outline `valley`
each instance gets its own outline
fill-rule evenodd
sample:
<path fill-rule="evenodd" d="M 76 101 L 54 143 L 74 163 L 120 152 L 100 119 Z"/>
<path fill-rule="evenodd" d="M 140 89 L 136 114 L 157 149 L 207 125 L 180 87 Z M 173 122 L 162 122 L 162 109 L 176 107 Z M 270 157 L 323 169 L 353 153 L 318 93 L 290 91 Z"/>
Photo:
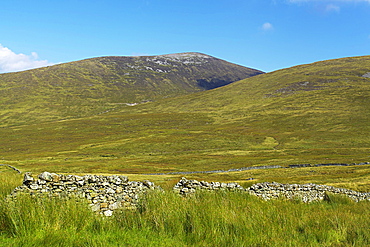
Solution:
<path fill-rule="evenodd" d="M 36 99 L 35 104 L 27 103 L 27 107 L 20 108 L 20 103 L 7 104 L 8 112 L 2 115 L 0 158 L 1 163 L 13 165 L 24 171 L 42 172 L 46 170 L 56 172 L 128 174 L 160 173 L 194 171 L 223 170 L 254 166 L 330 163 L 354 163 L 367 162 L 369 158 L 369 141 L 367 137 L 369 131 L 369 78 L 365 76 L 370 68 L 370 57 L 353 57 L 307 64 L 251 77 L 216 89 L 163 98 L 150 102 L 129 106 L 121 103 L 105 113 L 95 114 L 101 105 L 113 105 L 109 94 L 101 95 L 87 112 L 88 116 L 78 116 L 39 105 Z M 82 97 L 77 101 L 66 101 L 70 106 L 64 105 L 65 109 L 84 108 L 79 102 L 86 99 Z M 9 79 L 12 75 L 19 79 L 19 73 L 41 73 L 43 69 L 34 71 L 3 74 Z M 41 87 L 43 94 L 51 96 L 59 91 L 45 91 L 53 85 Z M 28 107 L 33 107 L 41 113 L 28 111 Z M 38 89 L 29 94 L 36 98 Z M 195 65 L 185 60 L 184 65 Z M 170 63 L 178 61 L 171 57 Z M 121 100 L 127 102 L 127 97 Z M 76 92 L 81 88 L 75 87 Z M 164 66 L 162 61 L 159 65 Z"/>

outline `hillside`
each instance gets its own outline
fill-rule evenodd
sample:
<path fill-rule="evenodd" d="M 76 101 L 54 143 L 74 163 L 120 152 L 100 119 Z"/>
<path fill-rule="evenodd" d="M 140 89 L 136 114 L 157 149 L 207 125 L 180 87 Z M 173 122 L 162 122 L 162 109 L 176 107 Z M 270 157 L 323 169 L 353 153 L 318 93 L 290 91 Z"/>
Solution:
<path fill-rule="evenodd" d="M 370 94 L 370 56 L 325 61 L 294 67 L 256 76 L 213 90 L 122 108 L 118 111 L 85 118 L 0 129 L 2 135 L 0 150 L 4 163 L 12 164 L 23 169 L 38 171 L 74 172 L 136 173 L 209 170 L 234 168 L 258 165 L 281 165 L 311 163 L 347 163 L 369 161 L 370 142 L 368 136 L 370 132 Z"/>
<path fill-rule="evenodd" d="M 202 91 L 222 86 L 263 72 L 234 64 L 200 53 L 180 53 L 157 56 L 119 57 L 101 57 L 89 59 L 21 72 L 0 74 L 0 103 L 1 107 L 0 114 L 1 126 L 8 124 L 27 124 L 73 117 L 89 116 L 114 110 L 119 108 L 170 97 Z"/>

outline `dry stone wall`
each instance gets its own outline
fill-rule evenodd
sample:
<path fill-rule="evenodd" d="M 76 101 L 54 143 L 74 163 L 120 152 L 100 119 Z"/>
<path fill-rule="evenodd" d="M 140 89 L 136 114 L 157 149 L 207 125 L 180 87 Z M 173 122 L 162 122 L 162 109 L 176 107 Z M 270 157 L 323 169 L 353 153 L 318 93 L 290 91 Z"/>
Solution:
<path fill-rule="evenodd" d="M 192 180 L 187 180 L 186 178 L 182 178 L 174 187 L 175 191 L 182 195 L 187 195 L 196 192 L 196 190 L 231 190 L 242 191 L 259 197 L 266 200 L 271 199 L 283 198 L 286 199 L 298 199 L 307 202 L 319 201 L 324 200 L 327 195 L 327 192 L 344 195 L 357 202 L 365 200 L 370 200 L 370 193 L 363 193 L 351 190 L 324 185 L 308 184 L 282 184 L 274 182 L 270 183 L 268 182 L 255 184 L 250 187 L 245 189 L 237 183 L 230 183 L 208 182 Z"/>
<path fill-rule="evenodd" d="M 159 189 L 159 187 L 155 187 L 154 183 L 147 181 L 139 182 L 129 181 L 127 177 L 114 175 L 110 176 L 92 175 L 76 176 L 78 175 L 66 175 L 44 172 L 34 178 L 31 173 L 25 173 L 23 182 L 24 183 L 13 191 L 12 196 L 15 196 L 20 193 L 28 193 L 32 195 L 41 195 L 43 194 L 51 196 L 70 197 L 74 196 L 87 199 L 92 210 L 100 213 L 106 216 L 111 216 L 114 210 L 119 208 L 134 209 L 137 207 L 139 197 L 148 190 Z"/>
<path fill-rule="evenodd" d="M 312 184 L 282 184 L 274 182 L 270 183 L 267 182 L 255 184 L 245 190 L 253 195 L 255 195 L 264 199 L 284 198 L 289 199 L 298 199 L 304 202 L 308 202 L 319 201 L 324 200 L 328 192 L 335 194 L 339 194 L 344 195 L 357 202 L 359 201 L 368 200 L 370 201 L 370 193 L 363 193 L 355 191 L 342 188 L 337 188 L 332 186 Z"/>
<path fill-rule="evenodd" d="M 181 195 L 185 195 L 193 193 L 200 189 L 205 190 L 233 190 L 244 191 L 244 188 L 237 183 L 230 183 L 210 182 L 200 181 L 200 182 L 196 180 L 189 180 L 183 177 L 174 187 L 173 189 Z"/>
<path fill-rule="evenodd" d="M 138 205 L 139 199 L 147 190 L 162 189 L 151 182 L 146 180 L 142 182 L 131 181 L 125 176 L 111 175 L 113 176 L 89 175 L 80 176 L 74 175 L 67 175 L 44 172 L 35 177 L 30 173 L 25 173 L 22 185 L 14 189 L 11 196 L 15 197 L 20 193 L 27 193 L 35 196 L 42 195 L 61 197 L 77 197 L 87 199 L 92 210 L 106 216 L 112 216 L 114 209 L 136 209 Z M 211 182 L 192 180 L 183 178 L 174 186 L 173 190 L 183 196 L 194 193 L 198 190 L 202 190 L 213 191 L 218 190 L 237 191 L 251 194 L 266 200 L 278 198 L 293 199 L 298 199 L 307 202 L 320 201 L 326 198 L 327 192 L 345 195 L 356 202 L 366 200 L 370 201 L 370 193 L 363 193 L 351 190 L 324 185 L 308 184 L 282 184 L 274 182 L 257 183 L 248 188 L 244 188 L 237 183 L 229 183 Z"/>

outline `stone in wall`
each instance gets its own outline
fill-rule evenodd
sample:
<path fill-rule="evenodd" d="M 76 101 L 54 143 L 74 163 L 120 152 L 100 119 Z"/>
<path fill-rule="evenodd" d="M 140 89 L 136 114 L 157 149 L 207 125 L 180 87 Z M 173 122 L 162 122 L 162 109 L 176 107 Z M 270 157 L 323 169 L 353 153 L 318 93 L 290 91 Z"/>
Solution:
<path fill-rule="evenodd" d="M 12 193 L 12 196 L 16 196 L 19 193 L 28 193 L 32 195 L 39 195 L 43 194 L 51 196 L 68 197 L 77 197 L 87 199 L 92 210 L 100 213 L 106 216 L 111 216 L 114 210 L 121 208 L 128 209 L 135 209 L 138 204 L 138 200 L 142 194 L 149 190 L 158 189 L 152 182 L 148 181 L 139 182 L 133 181 L 129 181 L 127 177 L 115 175 L 110 176 L 92 175 L 76 176 L 78 175 L 68 175 L 44 172 L 34 178 L 31 173 L 25 173 L 22 186 L 17 187 Z"/>

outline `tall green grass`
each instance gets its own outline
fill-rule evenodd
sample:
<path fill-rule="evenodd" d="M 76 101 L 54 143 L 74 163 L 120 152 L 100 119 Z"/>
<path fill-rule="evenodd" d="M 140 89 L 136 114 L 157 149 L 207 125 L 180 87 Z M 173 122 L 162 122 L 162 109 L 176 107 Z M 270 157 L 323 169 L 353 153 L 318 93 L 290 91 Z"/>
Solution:
<path fill-rule="evenodd" d="M 370 244 L 370 236 L 367 232 L 370 226 L 368 210 L 370 203 L 355 203 L 340 196 L 329 195 L 330 200 L 327 202 L 308 204 L 295 201 L 264 201 L 244 193 L 220 192 L 201 192 L 190 198 L 180 198 L 176 194 L 150 193 L 144 201 L 141 211 L 136 213 L 152 230 L 163 235 L 170 235 L 180 239 L 186 246 L 308 246 L 357 245 L 362 246 Z M 131 225 L 131 218 L 125 217 L 123 221 L 126 226 Z"/>
<path fill-rule="evenodd" d="M 370 246 L 370 202 L 355 203 L 344 197 L 330 195 L 327 201 L 319 203 L 305 204 L 298 201 L 286 201 L 280 200 L 264 201 L 244 193 L 232 192 L 199 192 L 192 196 L 184 198 L 170 191 L 163 192 L 153 191 L 142 198 L 138 211 L 116 211 L 113 217 L 105 218 L 92 212 L 85 202 L 72 199 L 64 200 L 53 198 L 34 198 L 27 196 L 18 196 L 17 201 L 5 200 L 3 195 L 0 205 L 0 246 Z M 0 190 L 2 195 L 9 191 L 6 184 L 1 183 Z M 18 183 L 19 175 L 13 177 L 13 184 Z"/>

